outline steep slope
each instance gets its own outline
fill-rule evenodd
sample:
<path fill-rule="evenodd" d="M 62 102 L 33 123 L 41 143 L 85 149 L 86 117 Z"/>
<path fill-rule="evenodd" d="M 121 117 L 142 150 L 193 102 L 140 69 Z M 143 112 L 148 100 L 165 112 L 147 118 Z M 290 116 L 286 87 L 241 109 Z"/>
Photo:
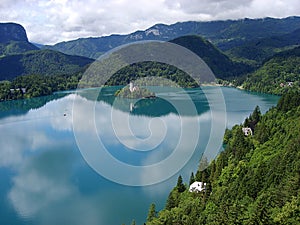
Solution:
<path fill-rule="evenodd" d="M 28 40 L 25 29 L 20 24 L 12 23 L 0 23 L 0 43 L 5 43 L 11 41 L 19 41 L 28 42 Z"/>
<path fill-rule="evenodd" d="M 88 58 L 77 56 L 72 56 L 68 55 L 58 52 L 50 50 L 39 50 L 35 51 L 30 51 L 22 54 L 18 54 L 6 56 L 0 58 L 0 69 L 1 67 L 0 76 L 0 80 L 11 80 L 17 76 L 30 74 L 49 75 L 72 74 L 78 72 L 83 69 L 86 65 L 91 63 L 94 61 Z"/>
<path fill-rule="evenodd" d="M 231 130 L 227 130 L 224 139 L 226 145 L 225 149 L 204 171 L 198 170 L 195 177 L 191 176 L 190 182 L 201 181 L 206 183 L 206 190 L 199 193 L 190 193 L 182 183 L 182 179 L 178 179 L 177 186 L 171 191 L 164 209 L 158 213 L 153 213 L 153 204 L 150 208 L 147 220 L 147 225 L 165 224 L 194 225 L 203 224 L 207 225 L 236 224 L 300 224 L 299 214 L 300 210 L 300 176 L 299 172 L 300 166 L 300 92 L 290 92 L 282 97 L 277 106 L 262 116 L 258 107 L 244 123 L 251 123 L 254 127 L 254 135 L 246 137 L 242 131 L 242 125 L 236 125 Z"/>
<path fill-rule="evenodd" d="M 28 42 L 22 41 L 9 41 L 11 42 L 4 43 L 0 43 L 0 56 L 5 56 L 15 54 L 23 53 L 29 51 L 36 50 L 40 49 L 39 48 L 32 44 Z"/>
<path fill-rule="evenodd" d="M 296 48 L 278 53 L 268 60 L 256 71 L 248 76 L 246 80 L 243 84 L 243 87 L 248 90 L 262 92 L 266 93 L 281 94 L 285 92 L 290 89 L 300 89 L 300 47 L 296 47 Z"/>
<path fill-rule="evenodd" d="M 21 53 L 32 50 L 37 50 L 38 48 L 29 42 L 26 33 L 25 29 L 20 24 L 12 23 L 0 23 L 0 56 Z"/>
<path fill-rule="evenodd" d="M 234 77 L 239 76 L 245 74 L 250 71 L 251 71 L 251 67 L 246 65 L 242 63 L 237 63 L 232 61 L 229 57 L 224 54 L 208 41 L 204 39 L 199 36 L 193 35 L 188 36 L 180 37 L 170 41 L 171 42 L 182 46 L 192 51 L 200 57 L 210 68 L 214 73 L 217 78 L 223 78 Z"/>
<path fill-rule="evenodd" d="M 118 46 L 136 41 L 151 40 L 159 40 L 168 41 L 184 35 L 197 34 L 209 40 L 215 45 L 222 50 L 227 50 L 234 47 L 239 46 L 246 42 L 260 38 L 264 38 L 273 36 L 286 34 L 300 28 L 300 17 L 290 17 L 282 19 L 267 18 L 261 19 L 253 19 L 231 20 L 222 21 L 200 22 L 193 21 L 176 23 L 171 25 L 159 24 L 155 25 L 144 31 L 139 31 L 126 35 L 113 35 L 104 37 L 90 38 L 83 38 L 71 41 L 58 43 L 53 46 L 44 46 L 47 48 L 63 52 L 67 54 L 86 56 L 92 58 L 96 58 L 102 54 Z"/>
<path fill-rule="evenodd" d="M 300 28 L 290 33 L 282 35 L 259 39 L 246 43 L 241 46 L 230 49 L 227 54 L 234 58 L 241 59 L 251 62 L 255 64 L 259 64 L 268 58 L 281 51 L 285 50 L 289 48 L 293 48 L 300 45 Z"/>

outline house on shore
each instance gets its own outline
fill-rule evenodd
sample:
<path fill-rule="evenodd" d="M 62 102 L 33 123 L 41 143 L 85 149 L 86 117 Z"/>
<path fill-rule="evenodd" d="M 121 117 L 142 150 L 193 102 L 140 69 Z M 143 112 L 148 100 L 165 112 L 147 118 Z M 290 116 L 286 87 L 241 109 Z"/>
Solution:
<path fill-rule="evenodd" d="M 243 127 L 242 130 L 245 136 L 253 135 L 252 129 L 248 127 Z"/>
<path fill-rule="evenodd" d="M 199 193 L 203 191 L 205 191 L 206 187 L 206 183 L 202 182 L 195 181 L 195 182 L 191 184 L 189 188 L 189 192 L 192 192 Z"/>

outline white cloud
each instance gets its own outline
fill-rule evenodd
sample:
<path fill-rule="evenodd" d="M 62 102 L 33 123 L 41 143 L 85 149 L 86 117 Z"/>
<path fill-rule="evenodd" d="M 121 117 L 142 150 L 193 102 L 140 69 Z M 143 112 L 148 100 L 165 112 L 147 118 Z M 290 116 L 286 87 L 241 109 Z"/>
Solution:
<path fill-rule="evenodd" d="M 11 204 L 22 217 L 31 218 L 38 224 L 60 224 L 62 220 L 67 224 L 104 224 L 102 221 L 101 209 L 99 209 L 99 204 L 98 193 L 90 197 L 87 195 L 83 195 L 74 184 L 70 178 L 72 169 L 73 160 L 72 153 L 65 153 L 55 152 L 46 152 L 34 157 L 30 158 L 24 160 L 22 166 L 12 181 L 12 187 L 7 196 Z M 51 170 L 45 165 L 44 161 L 48 161 L 46 164 L 54 166 Z M 49 157 L 53 159 L 53 161 L 49 163 Z M 65 215 L 73 215 L 69 217 Z"/>
<path fill-rule="evenodd" d="M 46 44 L 51 44 L 59 42 L 83 37 L 108 35 L 114 33 L 130 33 L 139 29 L 145 29 L 157 23 L 174 23 L 179 21 L 194 20 L 204 20 L 231 19 L 248 17 L 252 18 L 269 16 L 276 17 L 283 17 L 300 14 L 300 6 L 297 0 L 250 0 L 205 0 L 201 1 L 195 0 L 142 0 L 133 2 L 128 0 L 88 0 L 84 1 L 74 0 L 27 0 L 23 1 L 17 0 L 14 1 L 2 0 L 0 4 L 0 20 L 3 22 L 16 22 L 21 24 L 26 28 L 30 41 Z"/>

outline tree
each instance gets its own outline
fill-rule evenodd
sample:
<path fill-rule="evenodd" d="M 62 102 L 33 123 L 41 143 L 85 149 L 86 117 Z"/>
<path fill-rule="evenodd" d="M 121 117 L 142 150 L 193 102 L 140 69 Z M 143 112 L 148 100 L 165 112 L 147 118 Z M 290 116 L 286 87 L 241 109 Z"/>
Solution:
<path fill-rule="evenodd" d="M 196 181 L 202 181 L 202 175 L 203 171 L 198 170 L 196 173 L 195 178 Z"/>
<path fill-rule="evenodd" d="M 149 211 L 148 210 L 147 222 L 151 222 L 155 217 L 156 219 L 156 212 L 155 205 L 153 202 L 150 206 Z"/>
<path fill-rule="evenodd" d="M 134 219 L 133 218 L 131 225 L 136 225 L 136 223 Z"/>
<path fill-rule="evenodd" d="M 166 205 L 166 207 L 164 207 L 168 210 L 170 210 L 175 207 L 176 207 L 176 201 L 173 195 L 173 192 L 170 192 L 170 193 L 167 200 Z"/>
<path fill-rule="evenodd" d="M 259 106 L 256 106 L 253 112 L 250 116 L 248 122 L 247 120 L 248 125 L 252 130 L 253 131 L 254 131 L 257 124 L 261 119 L 262 116 L 261 113 Z"/>
<path fill-rule="evenodd" d="M 195 182 L 195 180 L 194 173 L 192 171 L 190 178 L 189 185 L 190 185 Z"/>
<path fill-rule="evenodd" d="M 181 193 L 185 191 L 186 189 L 185 184 L 184 186 L 183 182 L 181 174 L 178 178 L 177 183 L 177 189 L 179 193 Z"/>
<path fill-rule="evenodd" d="M 255 135 L 256 139 L 261 143 L 262 143 L 266 142 L 269 138 L 270 134 L 270 131 L 266 125 L 263 121 L 261 121 L 256 128 Z"/>
<path fill-rule="evenodd" d="M 300 215 L 299 217 L 300 209 L 300 201 L 299 194 L 297 197 L 293 196 L 291 201 L 286 203 L 282 208 L 280 212 L 278 213 L 274 219 L 274 221 L 278 223 L 279 224 L 287 225 L 294 224 L 299 224 L 300 222 Z"/>

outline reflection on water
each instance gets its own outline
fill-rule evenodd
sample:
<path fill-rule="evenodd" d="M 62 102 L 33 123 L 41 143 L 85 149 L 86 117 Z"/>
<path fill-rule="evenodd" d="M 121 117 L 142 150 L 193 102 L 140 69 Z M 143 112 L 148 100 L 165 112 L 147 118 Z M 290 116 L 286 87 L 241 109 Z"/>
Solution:
<path fill-rule="evenodd" d="M 120 185 L 106 179 L 94 172 L 83 159 L 78 148 L 73 134 L 72 113 L 73 101 L 76 94 L 55 95 L 38 99 L 26 100 L 26 104 L 19 101 L 0 103 L 0 127 L 1 131 L 0 142 L 0 202 L 0 224 L 90 224 L 130 224 L 133 218 L 140 224 L 144 223 L 149 205 L 154 202 L 159 210 L 163 206 L 169 191 L 176 183 L 178 174 L 182 174 L 186 182 L 191 172 L 196 170 L 199 159 L 207 142 L 209 135 L 211 118 L 208 104 L 205 97 L 200 89 L 190 90 L 190 95 L 196 104 L 198 114 L 197 119 L 201 125 L 201 131 L 197 148 L 189 162 L 173 177 L 159 184 L 141 187 L 133 187 Z M 95 120 L 83 121 L 80 130 L 88 136 L 91 123 L 95 122 L 106 146 L 110 149 L 110 154 L 119 160 L 135 165 L 148 165 L 161 160 L 171 154 L 174 147 L 174 140 L 178 139 L 180 125 L 177 113 L 173 106 L 163 99 L 167 97 L 176 101 L 184 101 L 181 94 L 168 91 L 161 92 L 157 99 L 134 101 L 126 99 L 120 99 L 114 103 L 114 89 L 106 88 L 99 96 L 96 104 L 88 100 L 90 95 L 94 94 L 86 91 L 82 94 L 81 105 L 83 109 L 89 104 L 94 104 L 98 113 Z M 229 88 L 222 88 L 225 97 L 228 114 L 228 126 L 242 122 L 258 104 L 264 112 L 278 101 L 278 97 L 265 95 L 256 95 Z M 115 110 L 116 116 L 121 119 L 129 115 L 129 121 L 132 133 L 144 141 L 142 147 L 130 142 L 130 136 L 127 130 L 118 129 L 121 140 L 116 138 L 112 124 L 107 124 L 107 118 L 112 106 Z M 152 171 L 142 176 L 153 176 L 164 171 Z M 189 112 L 185 112 L 185 119 L 193 120 Z M 143 147 L 145 151 L 136 151 L 131 149 Z M 153 127 L 147 127 L 153 118 Z M 151 130 L 156 134 L 151 136 Z M 190 145 L 187 139 L 186 146 Z M 153 146 L 155 150 L 149 151 Z"/>

